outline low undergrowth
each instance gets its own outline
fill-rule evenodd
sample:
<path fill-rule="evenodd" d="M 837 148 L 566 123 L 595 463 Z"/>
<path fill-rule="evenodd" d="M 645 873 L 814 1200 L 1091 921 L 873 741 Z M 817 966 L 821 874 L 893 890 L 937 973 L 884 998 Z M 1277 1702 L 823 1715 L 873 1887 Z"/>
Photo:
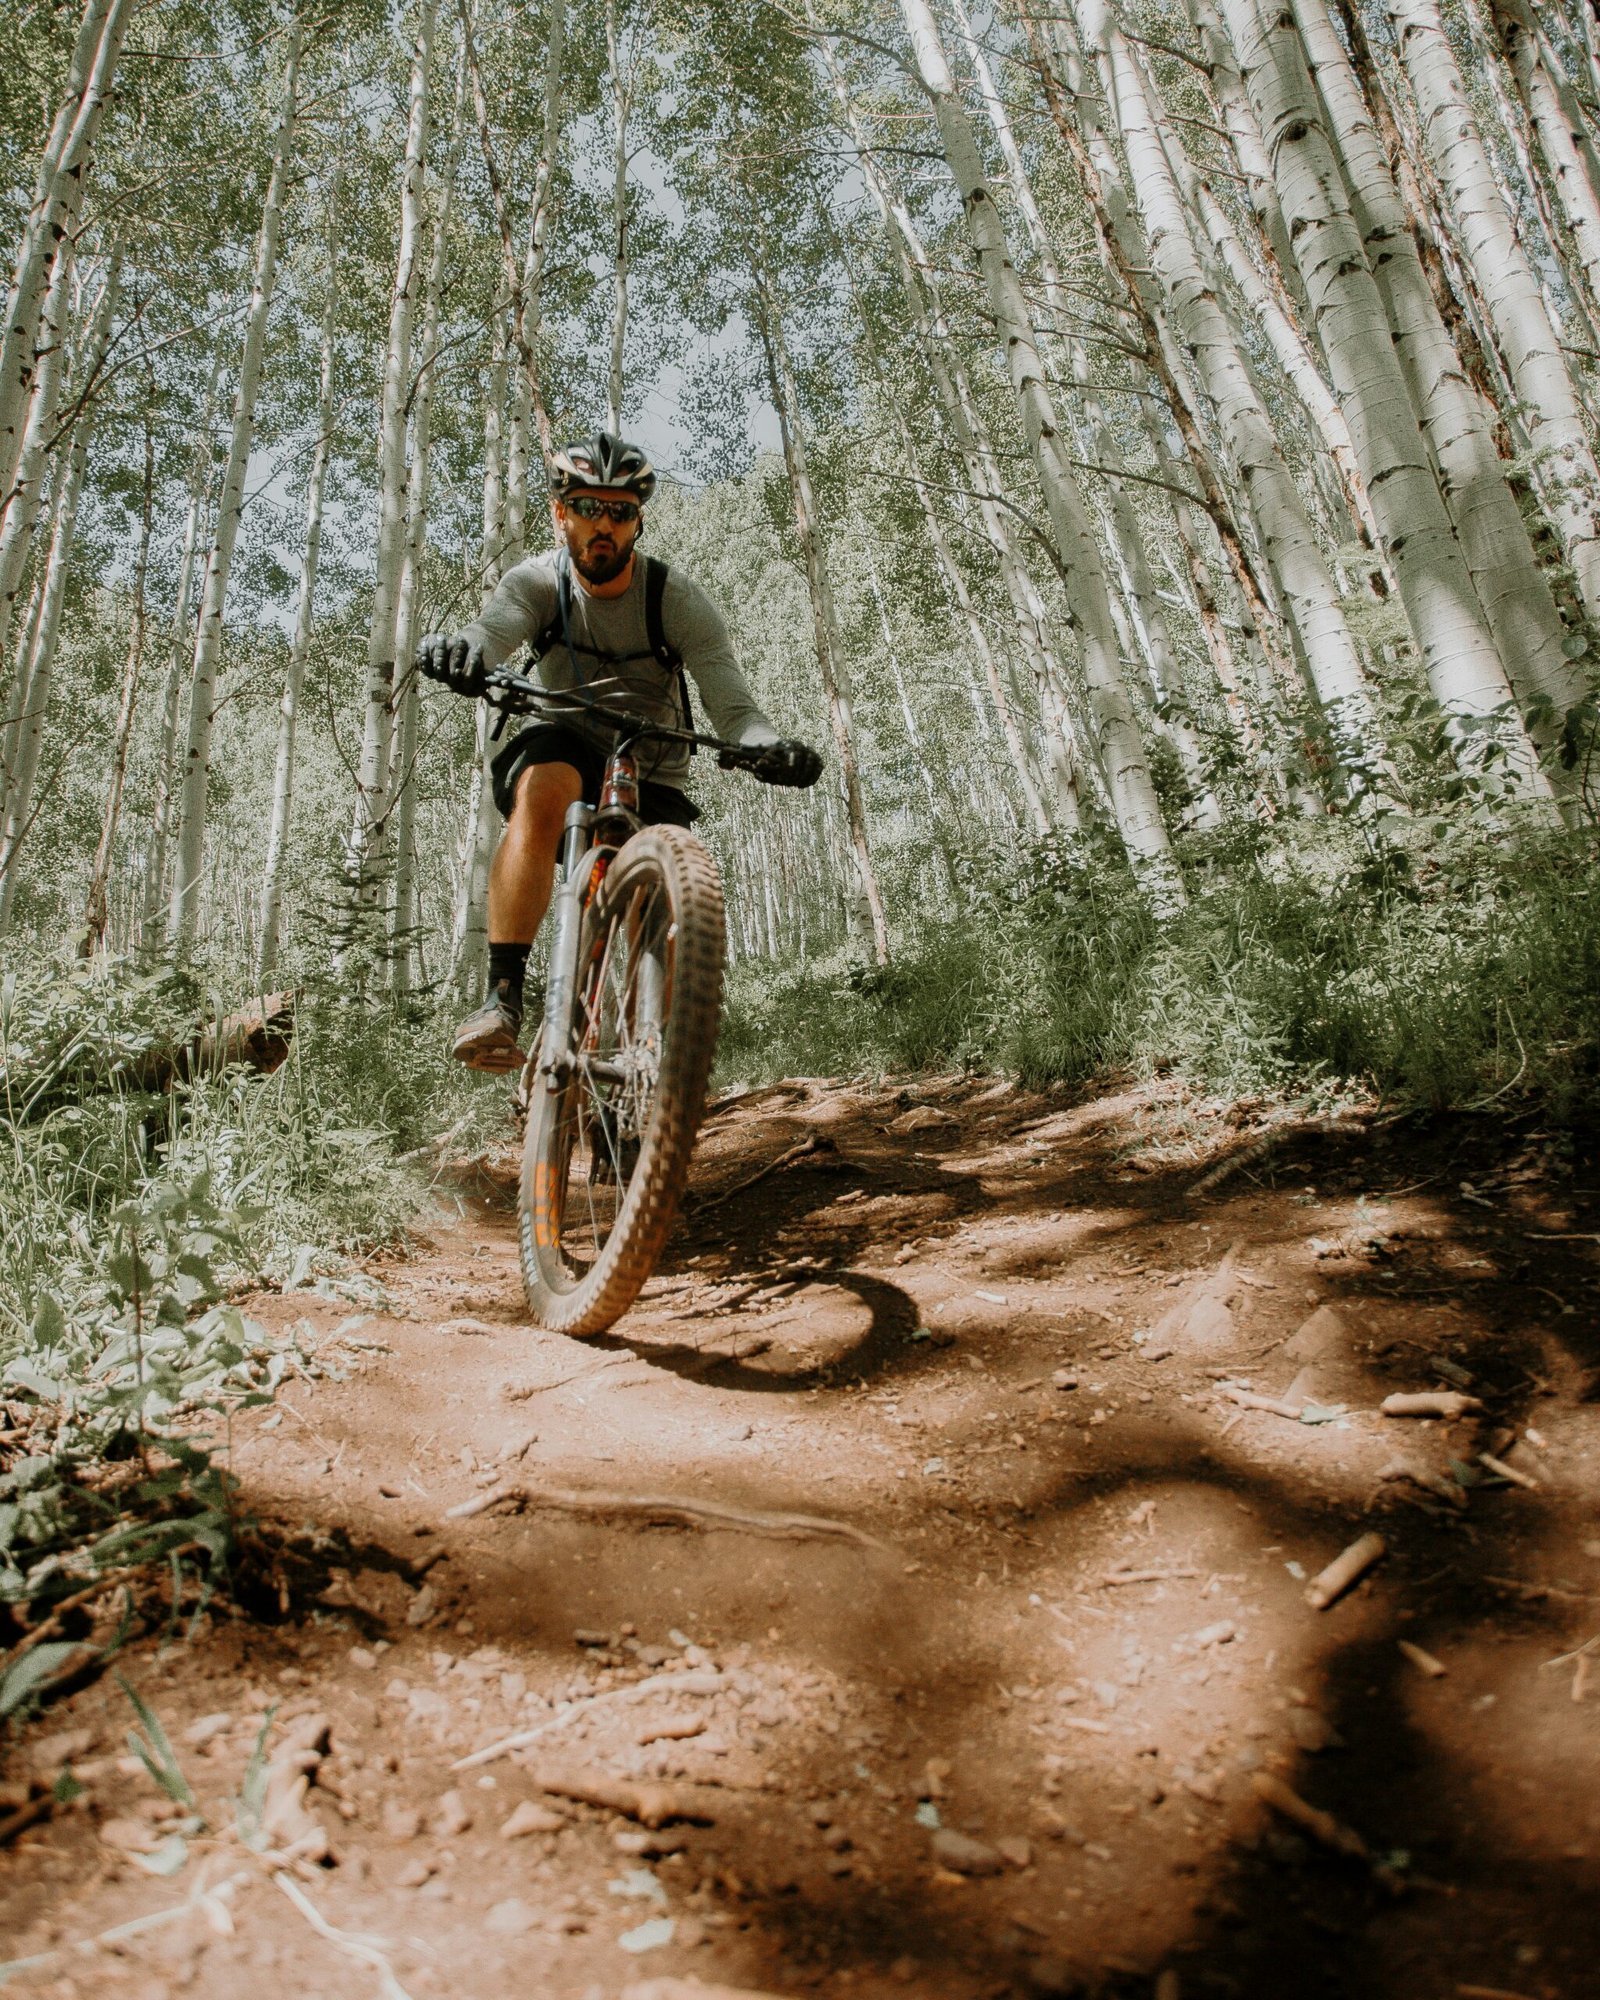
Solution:
<path fill-rule="evenodd" d="M 1294 850 L 1194 857 L 1198 890 L 1181 916 L 1158 923 L 1121 870 L 1102 858 L 1041 851 L 1023 869 L 972 880 L 963 912 L 902 941 L 891 967 L 880 971 L 844 956 L 805 965 L 746 962 L 734 968 L 719 1066 L 724 1079 L 758 1081 L 788 1073 L 853 1073 L 958 1066 L 1012 1070 L 1031 1083 L 1174 1073 L 1209 1091 L 1238 1095 L 1336 1093 L 1354 1087 L 1394 1102 L 1449 1110 L 1501 1099 L 1537 1101 L 1551 1118 L 1576 1125 L 1600 1114 L 1600 886 L 1592 833 L 1501 845 L 1486 836 L 1449 838 L 1413 867 L 1374 866 L 1347 831 L 1319 832 Z"/>
<path fill-rule="evenodd" d="M 0 1636 L 0 1718 L 28 1708 L 110 1649 L 156 1576 L 170 1616 L 202 1606 L 228 1575 L 240 1529 L 232 1481 L 216 1449 L 235 1410 L 272 1397 L 296 1353 L 247 1318 L 232 1299 L 263 1279 L 297 1286 L 400 1234 L 426 1201 L 434 1140 L 450 1132 L 465 1146 L 504 1117 L 503 1100 L 448 1064 L 438 1024 L 334 991 L 303 994 L 287 1059 L 271 1071 L 178 1058 L 198 1046 L 199 1025 L 233 1011 L 180 974 L 37 959 L 14 963 L 0 988 Z"/>

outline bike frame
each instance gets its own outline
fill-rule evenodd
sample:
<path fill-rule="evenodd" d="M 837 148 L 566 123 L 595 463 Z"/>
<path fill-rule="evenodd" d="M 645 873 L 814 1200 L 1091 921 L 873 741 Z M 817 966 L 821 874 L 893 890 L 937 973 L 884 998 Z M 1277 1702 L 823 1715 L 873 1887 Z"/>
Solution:
<path fill-rule="evenodd" d="M 558 694 L 506 669 L 494 669 L 488 676 L 487 698 L 506 715 L 537 710 L 556 718 L 581 712 L 612 725 L 618 732 L 606 765 L 598 807 L 576 801 L 565 815 L 561 851 L 562 883 L 554 899 L 550 953 L 543 1026 L 538 1046 L 537 1075 L 552 1093 L 564 1087 L 581 1057 L 570 1045 L 585 917 L 614 854 L 644 823 L 639 813 L 640 784 L 633 746 L 647 739 L 715 750 L 723 768 L 753 768 L 756 751 L 682 728 L 654 724 L 593 702 L 573 690 Z M 622 1072 L 608 1076 L 609 1065 L 595 1064 L 594 1073 L 601 1081 L 623 1082 Z"/>

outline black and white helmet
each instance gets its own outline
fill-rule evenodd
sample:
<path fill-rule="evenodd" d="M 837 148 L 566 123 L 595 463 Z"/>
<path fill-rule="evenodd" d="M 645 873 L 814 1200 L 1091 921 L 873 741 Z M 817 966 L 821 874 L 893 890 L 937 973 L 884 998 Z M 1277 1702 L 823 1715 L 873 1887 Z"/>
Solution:
<path fill-rule="evenodd" d="M 608 431 L 600 430 L 584 441 L 555 450 L 548 464 L 549 493 L 558 499 L 584 489 L 623 491 L 633 494 L 641 504 L 648 500 L 656 487 L 656 473 L 642 450 Z"/>

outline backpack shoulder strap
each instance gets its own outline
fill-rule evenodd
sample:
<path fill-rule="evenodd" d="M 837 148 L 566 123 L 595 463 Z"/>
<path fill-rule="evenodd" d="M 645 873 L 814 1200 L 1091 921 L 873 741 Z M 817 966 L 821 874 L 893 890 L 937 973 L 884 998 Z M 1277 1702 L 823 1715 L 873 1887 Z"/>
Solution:
<path fill-rule="evenodd" d="M 564 559 L 559 556 L 556 564 L 557 580 L 557 604 L 544 628 L 532 641 L 531 658 L 536 664 L 565 641 L 570 630 L 570 574 Z"/>
<path fill-rule="evenodd" d="M 647 640 L 652 653 L 666 671 L 680 673 L 684 670 L 682 656 L 666 637 L 663 612 L 665 591 L 670 566 L 663 560 L 647 555 L 644 557 L 646 596 L 645 605 Z"/>
<path fill-rule="evenodd" d="M 682 655 L 665 635 L 663 610 L 665 591 L 670 568 L 666 561 L 647 555 L 643 559 L 645 566 L 645 606 L 647 642 L 653 655 L 665 671 L 676 676 L 684 728 L 694 730 L 694 717 Z"/>

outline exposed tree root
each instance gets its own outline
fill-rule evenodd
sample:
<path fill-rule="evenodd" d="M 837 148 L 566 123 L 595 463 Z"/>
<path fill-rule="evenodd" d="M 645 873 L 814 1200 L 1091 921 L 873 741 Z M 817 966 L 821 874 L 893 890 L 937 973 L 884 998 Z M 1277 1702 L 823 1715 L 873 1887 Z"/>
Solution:
<path fill-rule="evenodd" d="M 615 1515 L 696 1526 L 721 1527 L 779 1536 L 807 1536 L 843 1539 L 892 1557 L 897 1551 L 849 1522 L 797 1513 L 745 1510 L 712 1502 L 673 1496 L 589 1492 L 510 1485 L 496 1488 L 448 1510 L 446 1519 L 469 1519 L 507 1501 L 521 1508 L 543 1507 L 580 1514 Z"/>

